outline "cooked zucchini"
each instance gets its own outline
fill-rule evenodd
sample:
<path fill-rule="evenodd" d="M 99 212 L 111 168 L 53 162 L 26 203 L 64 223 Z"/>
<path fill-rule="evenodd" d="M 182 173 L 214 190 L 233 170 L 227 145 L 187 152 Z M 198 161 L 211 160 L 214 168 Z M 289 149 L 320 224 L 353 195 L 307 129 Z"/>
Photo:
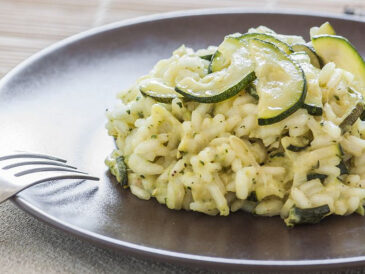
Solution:
<path fill-rule="evenodd" d="M 323 108 L 319 105 L 318 100 L 316 103 L 312 102 L 308 103 L 310 102 L 305 103 L 303 106 L 307 111 L 310 115 L 317 116 L 321 116 L 323 113 Z M 309 99 L 308 101 L 310 101 Z"/>
<path fill-rule="evenodd" d="M 259 125 L 269 125 L 281 121 L 293 113 L 302 106 L 306 95 L 306 81 L 303 71 L 299 65 L 295 62 L 285 53 L 272 43 L 252 38 L 249 42 L 250 53 L 256 64 L 256 73 L 258 78 L 257 91 L 259 97 L 258 108 L 258 121 Z"/>
<path fill-rule="evenodd" d="M 286 148 L 289 150 L 295 152 L 299 152 L 305 149 L 310 145 L 308 144 L 303 146 L 299 146 L 291 145 L 291 144 Z"/>
<path fill-rule="evenodd" d="M 308 55 L 309 54 L 307 54 L 303 51 L 298 51 L 300 52 L 295 52 L 291 54 L 290 53 L 290 58 L 294 61 L 299 64 L 307 63 L 310 64 L 310 59 Z"/>
<path fill-rule="evenodd" d="M 307 174 L 307 181 L 313 180 L 315 179 L 319 179 L 323 184 L 324 180 L 329 176 L 325 174 L 314 173 L 311 173 Z"/>
<path fill-rule="evenodd" d="M 212 56 L 211 59 L 211 61 L 208 67 L 208 74 L 222 69 L 227 65 L 228 65 L 228 60 L 227 62 L 225 58 L 224 60 L 224 57 L 221 52 L 217 50 Z"/>
<path fill-rule="evenodd" d="M 292 44 L 292 49 L 296 52 L 304 52 L 308 55 L 310 59 L 310 63 L 315 67 L 320 69 L 323 65 L 323 64 L 320 58 L 312 47 L 305 44 L 294 44 L 293 46 Z"/>
<path fill-rule="evenodd" d="M 194 91 L 188 87 L 178 86 L 175 87 L 175 91 L 182 95 L 186 98 L 196 102 L 205 103 L 215 103 L 223 101 L 228 99 L 238 94 L 241 90 L 246 89 L 251 82 L 257 78 L 254 72 L 251 72 L 245 75 L 244 75 L 242 79 L 237 83 L 233 84 L 232 86 L 227 89 L 222 91 L 216 90 L 208 90 Z"/>
<path fill-rule="evenodd" d="M 200 58 L 205 60 L 210 61 L 212 58 L 213 54 L 207 54 L 209 55 L 200 56 Z"/>
<path fill-rule="evenodd" d="M 262 33 L 247 33 L 240 36 L 236 38 L 245 41 L 247 41 L 251 39 L 260 39 L 258 40 L 269 42 L 275 45 L 276 46 L 288 55 L 294 52 L 292 48 L 286 43 L 278 39 L 271 35 Z"/>
<path fill-rule="evenodd" d="M 109 168 L 111 173 L 116 177 L 117 181 L 117 182 L 121 183 L 122 186 L 127 187 L 128 185 L 128 175 L 127 166 L 125 163 L 124 158 L 118 151 L 114 151 L 105 161 L 105 163 Z"/>
<path fill-rule="evenodd" d="M 339 164 L 337 166 L 340 170 L 340 175 L 349 174 L 349 171 L 344 161 L 342 159 Z"/>
<path fill-rule="evenodd" d="M 256 202 L 258 201 L 257 196 L 255 191 L 254 191 L 252 192 L 251 192 L 249 196 L 248 196 L 246 200 Z"/>
<path fill-rule="evenodd" d="M 336 35 L 336 33 L 334 29 L 329 22 L 325 22 L 319 27 L 312 27 L 310 30 L 311 37 L 315 36 L 316 35 L 325 35 L 323 34 L 332 35 Z"/>
<path fill-rule="evenodd" d="M 211 62 L 208 69 L 208 73 L 216 72 L 230 65 L 232 55 L 239 47 L 247 46 L 247 42 L 251 39 L 259 39 L 263 41 L 271 42 L 272 43 L 282 50 L 287 54 L 293 53 L 293 49 L 286 43 L 279 40 L 273 36 L 268 34 L 260 33 L 248 33 L 244 34 L 238 34 L 230 35 L 226 36 L 224 40 L 220 45 L 215 53 L 212 57 Z"/>
<path fill-rule="evenodd" d="M 235 52 L 240 48 L 244 47 L 244 46 L 243 42 L 238 39 L 237 40 L 235 36 L 231 35 L 225 37 L 224 41 L 220 44 L 217 50 L 212 57 L 208 69 L 208 73 L 219 71 L 226 67 L 230 65 L 232 56 L 234 52 Z"/>
<path fill-rule="evenodd" d="M 118 182 L 120 182 L 122 186 L 127 186 L 128 184 L 128 178 L 127 167 L 124 161 L 124 157 L 122 156 L 118 156 L 116 159 L 116 163 L 118 174 L 115 174 L 116 178 L 117 178 Z"/>
<path fill-rule="evenodd" d="M 285 153 L 283 152 L 279 152 L 281 151 L 277 152 L 274 152 L 270 153 L 269 157 L 272 159 L 272 158 L 281 157 L 285 157 Z"/>
<path fill-rule="evenodd" d="M 174 88 L 173 88 L 153 79 L 147 81 L 147 80 L 143 82 L 139 88 L 139 89 L 143 96 L 147 96 L 152 98 L 157 101 L 163 103 L 171 103 L 171 101 L 179 96 L 179 94 L 175 92 Z"/>
<path fill-rule="evenodd" d="M 323 113 L 323 111 L 322 107 L 319 106 L 313 103 L 314 104 L 304 104 L 303 107 L 307 110 L 310 115 L 317 116 L 321 116 Z"/>
<path fill-rule="evenodd" d="M 304 101 L 303 108 L 305 108 L 309 114 L 315 116 L 319 116 L 323 114 L 322 93 L 320 88 L 316 88 L 311 86 L 313 75 L 318 75 L 319 72 L 317 68 L 311 64 L 311 60 L 308 54 L 304 51 L 297 51 L 289 56 L 300 65 L 304 73 L 306 79 L 307 85 L 307 93 L 306 97 Z"/>
<path fill-rule="evenodd" d="M 323 219 L 324 217 L 330 213 L 330 209 L 328 205 L 323 205 L 314 208 L 300 209 L 302 208 L 295 207 L 291 208 L 289 212 L 289 216 L 285 219 L 285 222 L 287 226 L 292 227 L 298 224 L 313 224 L 317 223 Z"/>
<path fill-rule="evenodd" d="M 248 93 L 249 94 L 254 98 L 257 100 L 259 99 L 259 96 L 258 96 L 256 88 L 257 80 L 256 80 L 252 82 L 251 82 L 249 86 L 246 89 L 246 90 Z"/>
<path fill-rule="evenodd" d="M 146 97 L 150 97 L 159 102 L 164 103 L 171 103 L 173 99 L 177 98 L 176 92 L 175 94 L 166 94 L 158 92 L 156 92 L 149 90 L 143 90 L 141 87 L 140 91 L 142 95 Z"/>
<path fill-rule="evenodd" d="M 321 57 L 325 64 L 330 62 L 334 62 L 338 67 L 348 71 L 354 75 L 356 80 L 360 82 L 361 86 L 365 86 L 365 63 L 362 57 L 351 43 L 345 38 L 341 36 L 329 35 L 320 35 L 312 37 L 312 43 L 315 50 L 317 54 Z M 365 95 L 365 90 L 361 90 L 362 95 Z"/>
<path fill-rule="evenodd" d="M 310 140 L 307 138 L 301 137 L 303 138 L 297 137 L 289 137 L 291 143 L 285 148 L 287 149 L 294 152 L 299 152 L 307 148 L 310 144 Z"/>
<path fill-rule="evenodd" d="M 342 132 L 346 132 L 356 121 L 362 114 L 364 110 L 364 106 L 362 102 L 361 102 L 359 103 L 358 103 L 348 116 L 343 120 L 339 126 L 341 128 Z"/>
<path fill-rule="evenodd" d="M 364 120 L 365 122 L 365 110 L 361 113 L 360 118 L 363 122 Z"/>

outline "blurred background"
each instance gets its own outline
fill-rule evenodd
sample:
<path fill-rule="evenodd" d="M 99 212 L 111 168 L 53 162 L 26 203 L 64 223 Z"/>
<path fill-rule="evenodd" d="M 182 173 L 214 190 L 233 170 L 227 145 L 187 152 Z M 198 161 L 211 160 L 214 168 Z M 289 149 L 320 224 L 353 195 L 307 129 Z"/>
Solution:
<path fill-rule="evenodd" d="M 130 18 L 156 13 L 192 9 L 223 8 L 236 7 L 256 9 L 293 9 L 319 12 L 341 13 L 355 14 L 355 16 L 365 16 L 365 0 L 359 0 L 233 0 L 107 0 L 0 0 L 0 78 L 6 74 L 10 69 L 30 55 L 49 45 L 66 37 L 99 25 Z"/>

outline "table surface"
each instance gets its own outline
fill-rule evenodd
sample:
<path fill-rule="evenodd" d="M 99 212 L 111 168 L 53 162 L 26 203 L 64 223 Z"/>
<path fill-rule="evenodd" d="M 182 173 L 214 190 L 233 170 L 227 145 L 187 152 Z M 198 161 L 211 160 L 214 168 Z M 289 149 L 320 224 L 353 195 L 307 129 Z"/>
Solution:
<path fill-rule="evenodd" d="M 355 10 L 355 13 L 365 13 L 365 4 L 363 0 L 349 0 L 345 1 L 333 0 L 245 0 L 186 0 L 182 1 L 174 0 L 26 0 L 0 0 L 0 78 L 24 59 L 43 48 L 70 35 L 107 23 L 149 14 L 180 10 L 193 9 L 227 7 L 239 7 L 267 9 L 291 9 L 310 10 L 320 12 L 343 13 L 345 9 Z M 174 273 L 206 273 L 207 270 L 189 268 L 172 264 L 145 260 L 98 247 L 44 224 L 25 213 L 8 201 L 0 205 L 0 273 Z M 362 273 L 362 270 L 350 270 L 345 273 Z"/>

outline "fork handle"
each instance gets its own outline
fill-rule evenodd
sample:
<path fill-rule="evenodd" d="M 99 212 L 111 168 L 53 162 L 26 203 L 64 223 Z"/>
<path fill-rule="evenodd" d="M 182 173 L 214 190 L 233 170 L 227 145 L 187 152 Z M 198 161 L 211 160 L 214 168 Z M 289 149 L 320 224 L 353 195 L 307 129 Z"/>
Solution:
<path fill-rule="evenodd" d="M 9 184 L 6 180 L 2 180 L 0 177 L 0 204 L 16 194 L 23 189 L 25 188 L 14 184 Z"/>

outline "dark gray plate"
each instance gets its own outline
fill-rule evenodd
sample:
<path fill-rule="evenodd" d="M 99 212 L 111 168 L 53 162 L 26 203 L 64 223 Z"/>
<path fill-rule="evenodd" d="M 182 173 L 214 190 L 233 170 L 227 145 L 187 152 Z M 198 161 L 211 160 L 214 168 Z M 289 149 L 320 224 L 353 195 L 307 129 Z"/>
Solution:
<path fill-rule="evenodd" d="M 155 200 L 142 201 L 120 188 L 109 175 L 103 163 L 104 159 L 114 146 L 112 138 L 108 137 L 105 128 L 105 108 L 114 104 L 117 91 L 128 87 L 140 76 L 148 72 L 157 60 L 170 56 L 171 51 L 182 44 L 197 48 L 219 43 L 226 33 L 244 32 L 251 26 L 266 25 L 281 33 L 304 35 L 307 39 L 309 28 L 328 20 L 333 24 L 338 33 L 347 36 L 361 52 L 365 53 L 364 22 L 350 20 L 345 18 L 283 13 L 258 13 L 235 10 L 178 13 L 149 17 L 105 26 L 67 39 L 37 54 L 23 63 L 0 81 L 0 148 L 19 149 L 43 152 L 69 159 L 70 163 L 101 177 L 101 182 L 63 181 L 43 184 L 24 191 L 15 198 L 14 202 L 26 211 L 50 224 L 103 245 L 151 257 L 207 266 L 242 269 L 283 269 L 344 267 L 363 265 L 365 261 L 365 218 L 358 216 L 328 218 L 318 225 L 287 229 L 279 217 L 271 218 L 256 217 L 242 212 L 225 217 L 210 217 L 198 213 L 170 210 L 158 204 Z"/>

